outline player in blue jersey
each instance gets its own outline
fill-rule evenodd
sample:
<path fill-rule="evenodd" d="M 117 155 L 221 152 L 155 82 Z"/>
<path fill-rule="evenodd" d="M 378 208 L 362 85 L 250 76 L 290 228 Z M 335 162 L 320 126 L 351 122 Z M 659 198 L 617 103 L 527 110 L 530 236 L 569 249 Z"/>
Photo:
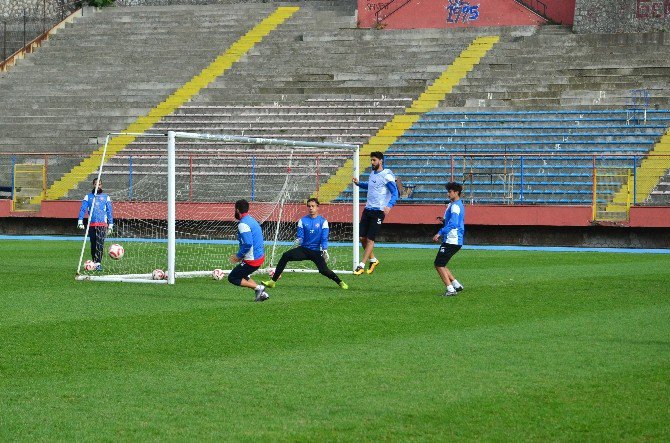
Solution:
<path fill-rule="evenodd" d="M 102 268 L 101 264 L 103 256 L 105 238 L 107 234 L 111 234 L 113 230 L 113 215 L 111 198 L 107 194 L 103 192 L 102 182 L 96 178 L 93 181 L 93 190 L 83 198 L 78 217 L 77 227 L 82 230 L 85 229 L 84 218 L 87 214 L 90 219 L 89 231 L 88 234 L 90 239 L 92 260 L 96 265 L 96 270 L 101 272 Z"/>
<path fill-rule="evenodd" d="M 398 190 L 393 173 L 390 169 L 385 169 L 383 165 L 383 153 L 375 151 L 370 154 L 370 161 L 372 170 L 368 182 L 360 182 L 354 176 L 353 181 L 355 185 L 367 190 L 367 200 L 359 226 L 359 232 L 360 240 L 364 248 L 364 254 L 363 258 L 354 271 L 354 275 L 362 275 L 365 265 L 369 258 L 370 264 L 366 274 L 372 274 L 380 261 L 375 257 L 373 251 L 375 240 L 384 219 L 398 199 Z"/>
<path fill-rule="evenodd" d="M 442 236 L 442 242 L 434 262 L 435 268 L 446 287 L 445 296 L 453 296 L 463 290 L 463 286 L 459 283 L 451 272 L 446 266 L 449 261 L 461 248 L 463 244 L 465 210 L 460 197 L 462 190 L 462 184 L 451 182 L 446 185 L 446 187 L 450 201 L 447 207 L 443 219 L 443 226 L 433 238 L 433 241 L 438 242 Z"/>
<path fill-rule="evenodd" d="M 284 253 L 280 259 L 271 280 L 261 282 L 266 286 L 271 288 L 275 287 L 277 281 L 280 277 L 288 262 L 310 260 L 316 265 L 319 273 L 334 281 L 343 289 L 348 289 L 348 285 L 339 278 L 333 271 L 329 269 L 326 262 L 329 258 L 328 251 L 328 246 L 329 228 L 328 221 L 322 216 L 318 214 L 320 202 L 315 198 L 311 198 L 307 200 L 307 206 L 309 214 L 305 216 L 298 221 L 297 233 L 297 241 L 300 246 L 292 249 Z"/>
<path fill-rule="evenodd" d="M 230 261 L 239 264 L 228 274 L 228 281 L 235 285 L 249 288 L 254 290 L 255 294 L 255 301 L 260 302 L 267 300 L 269 296 L 265 290 L 264 286 L 255 282 L 249 277 L 264 263 L 264 241 L 261 228 L 258 222 L 249 213 L 249 201 L 242 199 L 235 202 L 235 218 L 239 221 L 238 226 L 238 236 L 239 248 L 237 253 L 230 256 Z"/>

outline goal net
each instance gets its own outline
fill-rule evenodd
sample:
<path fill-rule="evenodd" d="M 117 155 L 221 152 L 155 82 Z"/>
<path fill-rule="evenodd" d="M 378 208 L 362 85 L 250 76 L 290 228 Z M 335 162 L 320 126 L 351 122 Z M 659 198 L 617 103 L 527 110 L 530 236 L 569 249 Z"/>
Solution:
<path fill-rule="evenodd" d="M 342 144 L 190 133 L 170 132 L 166 134 L 132 134 L 137 140 L 121 153 L 107 159 L 104 152 L 98 173 L 104 191 L 113 201 L 114 230 L 105 240 L 101 270 L 87 270 L 85 264 L 92 254 L 87 222 L 77 272 L 77 280 L 84 280 L 173 283 L 175 278 L 186 277 L 211 276 L 214 269 L 221 269 L 227 274 L 234 266 L 228 258 L 238 251 L 237 222 L 234 217 L 234 202 L 242 198 L 250 202 L 250 213 L 261 225 L 265 242 L 265 262 L 259 272 L 271 272 L 283 253 L 295 246 L 298 220 L 307 214 L 306 199 L 320 196 L 327 187 L 346 189 L 351 184 L 351 177 L 358 176 L 358 146 Z M 353 204 L 322 201 L 318 212 L 329 221 L 329 267 L 336 272 L 351 272 L 358 261 L 358 187 L 353 187 L 354 195 Z M 290 262 L 285 272 L 318 272 L 312 261 Z M 112 244 L 120 244 L 125 250 L 123 258 L 114 261 L 107 253 Z M 167 278 L 155 280 L 151 274 L 156 268 L 165 271 Z"/>

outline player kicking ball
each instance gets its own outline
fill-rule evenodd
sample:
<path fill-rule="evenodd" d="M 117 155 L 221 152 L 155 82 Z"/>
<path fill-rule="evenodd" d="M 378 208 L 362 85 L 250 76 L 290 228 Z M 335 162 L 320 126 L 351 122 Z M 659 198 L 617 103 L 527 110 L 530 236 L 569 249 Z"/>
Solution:
<path fill-rule="evenodd" d="M 462 190 L 462 185 L 454 182 L 450 182 L 446 186 L 450 202 L 447 207 L 443 219 L 443 226 L 433 238 L 433 241 L 438 242 L 443 237 L 439 250 L 434 262 L 435 268 L 446 287 L 445 296 L 453 296 L 463 290 L 463 286 L 459 283 L 451 272 L 446 266 L 449 261 L 461 248 L 463 244 L 465 210 L 460 197 Z"/>
<path fill-rule="evenodd" d="M 255 291 L 255 302 L 261 302 L 270 299 L 263 285 L 259 285 L 251 278 L 251 274 L 257 270 L 264 262 L 264 241 L 261 228 L 257 221 L 249 214 L 249 201 L 242 199 L 235 202 L 235 217 L 238 221 L 238 235 L 239 249 L 237 253 L 230 256 L 230 261 L 238 264 L 233 269 L 228 276 L 228 281 L 234 285 L 249 288 Z"/>
<path fill-rule="evenodd" d="M 316 265 L 319 273 L 334 281 L 343 289 L 348 289 L 348 285 L 339 278 L 333 271 L 328 268 L 326 262 L 329 258 L 327 249 L 328 245 L 329 230 L 328 221 L 322 216 L 318 214 L 320 202 L 315 198 L 310 198 L 307 202 L 307 206 L 309 214 L 303 217 L 298 221 L 297 230 L 297 241 L 299 246 L 284 253 L 280 259 L 271 280 L 265 281 L 261 281 L 263 285 L 269 288 L 274 288 L 288 262 L 310 260 Z"/>

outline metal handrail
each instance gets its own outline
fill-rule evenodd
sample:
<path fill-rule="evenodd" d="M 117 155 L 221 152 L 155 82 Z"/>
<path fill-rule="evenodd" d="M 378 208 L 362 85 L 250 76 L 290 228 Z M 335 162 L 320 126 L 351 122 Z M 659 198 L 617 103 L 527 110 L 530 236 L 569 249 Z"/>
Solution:
<path fill-rule="evenodd" d="M 381 12 L 385 9 L 389 9 L 390 6 L 398 0 L 392 0 L 380 7 L 375 13 L 375 18 L 378 27 L 381 23 L 381 22 L 395 13 L 406 5 L 412 1 L 410 0 L 400 0 L 405 2 L 398 6 L 392 11 L 380 18 Z"/>
<path fill-rule="evenodd" d="M 46 9 L 47 0 L 43 0 L 37 3 L 42 5 L 42 13 L 41 17 L 38 10 L 31 14 L 24 9 L 22 17 L 18 17 L 13 20 L 5 19 L 0 22 L 0 29 L 2 37 L 0 40 L 2 55 L 0 63 L 0 71 L 6 70 L 6 66 L 11 66 L 17 57 L 25 53 L 29 53 L 46 39 L 53 29 L 57 27 L 67 19 L 80 10 L 83 12 L 80 0 L 60 3 L 58 5 L 58 14 L 47 18 Z M 19 48 L 8 46 L 8 22 L 14 21 L 22 25 L 22 46 Z M 36 20 L 41 21 L 42 26 L 40 31 L 35 30 L 29 31 L 27 25 L 29 21 L 34 21 Z M 12 51 L 8 56 L 8 50 Z"/>
<path fill-rule="evenodd" d="M 551 20 L 547 15 L 546 11 L 548 6 L 543 2 L 539 0 L 514 0 L 518 3 L 522 5 L 543 18 L 547 20 Z"/>

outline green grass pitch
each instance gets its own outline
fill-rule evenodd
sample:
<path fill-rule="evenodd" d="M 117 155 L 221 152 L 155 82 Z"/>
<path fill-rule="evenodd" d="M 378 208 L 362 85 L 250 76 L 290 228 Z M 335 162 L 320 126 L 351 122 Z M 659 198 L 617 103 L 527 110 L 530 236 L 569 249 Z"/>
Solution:
<path fill-rule="evenodd" d="M 174 286 L 84 282 L 72 280 L 80 245 L 76 242 L 1 241 L 0 246 L 0 441 L 53 440 L 264 440 L 316 441 L 333 440 L 521 440 L 670 441 L 670 256 L 658 254 L 571 253 L 462 250 L 449 264 L 466 289 L 459 297 L 440 298 L 443 288 L 431 264 L 436 250 L 378 249 L 381 265 L 372 276 L 345 276 L 348 292 L 319 275 L 284 275 L 266 303 L 252 303 L 252 292 L 209 279 L 184 280 Z"/>

